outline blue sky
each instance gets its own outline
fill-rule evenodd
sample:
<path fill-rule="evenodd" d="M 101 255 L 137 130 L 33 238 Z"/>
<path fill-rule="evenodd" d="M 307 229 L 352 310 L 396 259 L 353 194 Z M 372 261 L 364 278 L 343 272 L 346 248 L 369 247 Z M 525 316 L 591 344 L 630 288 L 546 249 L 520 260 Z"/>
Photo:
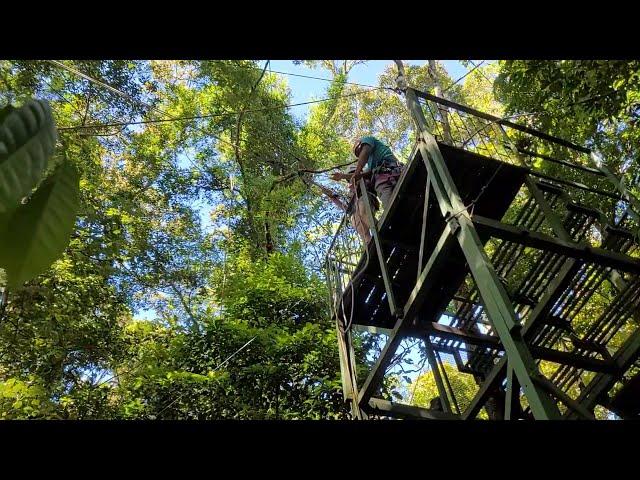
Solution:
<path fill-rule="evenodd" d="M 323 97 L 329 82 L 318 80 L 282 75 L 281 77 L 287 80 L 292 96 L 292 103 L 300 103 Z M 349 81 L 377 86 L 379 76 L 388 65 L 393 64 L 393 60 L 372 60 L 365 64 L 357 65 L 350 71 Z M 314 69 L 301 65 L 296 65 L 290 60 L 271 60 L 270 68 L 276 71 L 328 78 L 331 74 L 320 68 Z M 467 68 L 462 65 L 459 60 L 446 60 L 441 61 L 449 74 L 454 79 L 458 79 L 467 72 Z M 290 110 L 297 118 L 305 118 L 310 108 L 310 104 L 294 107 Z M 423 65 L 427 60 L 404 60 L 405 64 L 414 65 Z M 264 66 L 264 61 L 260 62 Z"/>

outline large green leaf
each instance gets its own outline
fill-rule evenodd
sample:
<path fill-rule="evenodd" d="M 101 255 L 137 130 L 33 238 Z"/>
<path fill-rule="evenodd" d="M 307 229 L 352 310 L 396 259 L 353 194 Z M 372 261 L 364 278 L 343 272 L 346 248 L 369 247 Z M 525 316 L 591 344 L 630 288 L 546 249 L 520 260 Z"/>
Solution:
<path fill-rule="evenodd" d="M 26 204 L 19 206 L 8 218 L 5 231 L 0 234 L 0 267 L 4 268 L 7 274 L 7 286 L 15 287 L 43 272 L 60 256 L 68 244 L 75 222 L 79 201 L 79 174 L 73 165 L 65 160 L 50 177 L 46 179 Z"/>
<path fill-rule="evenodd" d="M 0 212 L 9 212 L 16 208 L 20 199 L 29 194 L 39 181 L 55 146 L 56 132 L 50 108 L 47 101 L 29 100 L 21 108 L 4 108 L 0 114 Z"/>

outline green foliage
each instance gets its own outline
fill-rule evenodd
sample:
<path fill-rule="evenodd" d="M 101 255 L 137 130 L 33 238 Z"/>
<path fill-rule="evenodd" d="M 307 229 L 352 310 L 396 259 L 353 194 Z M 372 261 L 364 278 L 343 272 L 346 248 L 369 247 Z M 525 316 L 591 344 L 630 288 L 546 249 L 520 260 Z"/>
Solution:
<path fill-rule="evenodd" d="M 499 62 L 492 62 L 481 66 L 468 75 L 460 87 L 461 103 L 472 107 L 483 112 L 491 114 L 500 117 L 504 117 L 504 106 L 496 99 L 493 91 L 493 87 L 500 70 Z"/>
<path fill-rule="evenodd" d="M 127 343 L 136 360 L 123 364 L 119 394 L 124 410 L 120 413 L 126 418 L 213 419 L 217 418 L 272 419 L 332 418 L 344 416 L 346 412 L 342 397 L 334 329 L 322 325 L 324 313 L 316 308 L 305 307 L 305 303 L 314 302 L 308 298 L 310 284 L 300 266 L 288 258 L 274 255 L 260 263 L 249 265 L 246 252 L 235 268 L 227 272 L 227 287 L 218 300 L 224 308 L 211 318 L 200 322 L 197 330 L 186 331 L 173 327 L 167 328 L 137 321 L 127 328 Z M 293 303 L 298 305 L 292 311 L 307 312 L 306 323 L 298 325 L 288 317 L 286 308 Z M 278 287 L 287 290 L 276 294 Z"/>
<path fill-rule="evenodd" d="M 317 279 L 309 280 L 299 260 L 292 254 L 287 255 L 277 252 L 265 258 L 252 259 L 248 250 L 244 248 L 239 254 L 227 259 L 228 264 L 225 282 L 218 287 L 221 294 L 220 303 L 226 314 L 235 319 L 244 320 L 255 326 L 265 326 L 273 324 L 284 325 L 293 325 L 321 319 L 326 311 L 326 301 L 324 297 L 324 285 Z"/>
<path fill-rule="evenodd" d="M 591 144 L 602 152 L 609 168 L 615 172 L 626 174 L 630 184 L 636 184 L 637 162 L 632 161 L 638 154 L 639 137 L 637 125 L 640 113 L 640 62 L 617 60 L 587 60 L 531 61 L 510 60 L 500 62 L 500 72 L 496 80 L 495 88 L 498 99 L 504 103 L 507 113 L 536 113 L 522 119 L 539 129 L 580 144 Z"/>
<path fill-rule="evenodd" d="M 255 62 L 175 62 L 77 61 L 64 63 L 125 93 L 131 101 L 46 62 L 4 62 L 0 62 L 0 94 L 11 102 L 38 94 L 52 105 L 52 117 L 62 126 L 112 122 L 116 119 L 158 118 L 137 100 L 153 103 L 168 116 L 215 115 L 183 122 L 149 123 L 137 128 L 60 130 L 65 157 L 73 158 L 80 177 L 78 218 L 72 239 L 61 258 L 39 276 L 11 290 L 0 312 L 0 380 L 38 384 L 49 409 L 40 408 L 33 418 L 332 418 L 344 416 L 334 329 L 327 325 L 324 285 L 307 271 L 300 246 L 294 239 L 310 196 L 297 174 L 299 168 L 315 168 L 319 165 L 299 137 L 299 127 L 282 106 L 289 101 L 284 82 L 255 68 Z M 58 210 L 63 185 L 53 176 L 20 209 L 32 208 L 30 227 L 37 232 L 46 211 Z M 152 321 L 132 320 L 140 308 L 154 313 Z M 14 248 L 36 251 L 35 243 L 19 245 L 14 235 Z M 267 109 L 238 117 L 221 113 Z M 1 410 L 11 416 L 17 414 L 6 401 Z M 209 219 L 199 211 L 201 205 L 212 213 Z"/>
<path fill-rule="evenodd" d="M 53 405 L 46 395 L 45 389 L 32 378 L 27 381 L 23 381 L 13 378 L 0 382 L 0 418 L 5 419 L 29 419 L 46 418 L 53 413 Z"/>
<path fill-rule="evenodd" d="M 448 363 L 443 363 L 444 373 L 447 377 L 455 396 L 458 407 L 463 411 L 469 406 L 479 388 L 473 376 L 469 374 L 462 373 L 458 371 L 457 367 Z M 428 371 L 417 378 L 408 388 L 412 393 L 412 404 L 426 408 L 430 408 L 433 399 L 440 396 L 433 371 Z M 483 410 L 479 415 L 479 418 L 487 419 L 486 414 Z M 451 407 L 455 410 L 453 403 Z"/>

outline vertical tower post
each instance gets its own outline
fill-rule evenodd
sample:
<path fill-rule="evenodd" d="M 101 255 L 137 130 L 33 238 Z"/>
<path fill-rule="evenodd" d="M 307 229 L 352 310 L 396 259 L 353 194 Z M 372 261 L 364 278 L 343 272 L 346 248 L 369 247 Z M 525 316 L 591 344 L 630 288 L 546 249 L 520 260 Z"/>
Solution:
<path fill-rule="evenodd" d="M 404 90 L 407 107 L 414 122 L 421 155 L 428 173 L 428 180 L 431 184 L 442 214 L 450 228 L 450 234 L 456 238 L 463 252 L 484 304 L 489 318 L 503 345 L 508 364 L 528 400 L 532 413 L 536 419 L 556 419 L 561 417 L 556 403 L 534 379 L 540 376 L 537 366 L 521 334 L 521 327 L 507 293 L 489 259 L 465 205 L 464 205 L 435 139 L 428 131 L 426 121 L 414 91 L 407 85 L 403 64 L 398 59 L 398 89 Z"/>

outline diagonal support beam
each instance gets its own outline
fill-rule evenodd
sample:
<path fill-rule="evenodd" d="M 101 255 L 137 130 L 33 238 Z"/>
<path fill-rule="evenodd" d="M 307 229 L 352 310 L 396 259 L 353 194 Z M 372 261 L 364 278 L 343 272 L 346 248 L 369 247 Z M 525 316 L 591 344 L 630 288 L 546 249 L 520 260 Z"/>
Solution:
<path fill-rule="evenodd" d="M 423 264 L 423 258 L 425 241 L 427 228 L 428 213 L 430 192 L 430 186 L 431 184 L 427 178 L 425 188 L 425 192 L 424 197 L 422 217 L 421 236 L 420 242 L 418 264 L 417 275 L 418 279 L 422 272 Z"/>
<path fill-rule="evenodd" d="M 529 339 L 542 319 L 544 319 L 552 308 L 555 303 L 567 287 L 581 266 L 581 263 L 573 259 L 567 259 L 561 268 L 558 274 L 548 287 L 535 308 L 523 326 L 522 333 L 525 339 Z M 473 400 L 463 415 L 464 418 L 474 418 L 479 412 L 491 391 L 505 378 L 506 372 L 506 359 L 504 356 L 494 367 L 483 384 Z"/>
<path fill-rule="evenodd" d="M 517 420 L 519 417 L 521 412 L 520 395 L 520 386 L 519 384 L 513 368 L 507 367 L 508 372 L 507 375 L 506 398 L 505 407 L 505 420 Z"/>
<path fill-rule="evenodd" d="M 482 408 L 487 399 L 493 390 L 504 378 L 507 366 L 507 357 L 503 355 L 488 375 L 480 387 L 480 389 L 467 408 L 461 415 L 463 420 L 467 420 L 475 418 Z"/>
<path fill-rule="evenodd" d="M 400 312 L 397 305 L 393 291 L 391 279 L 389 275 L 382 245 L 377 227 L 375 218 L 373 214 L 366 187 L 363 179 L 361 179 L 359 184 L 361 196 L 364 200 L 365 208 L 370 228 L 374 241 L 384 284 L 390 311 L 394 315 L 398 316 Z"/>
<path fill-rule="evenodd" d="M 417 281 L 404 307 L 403 315 L 412 322 L 426 300 L 425 295 L 433 286 L 436 275 L 439 272 L 456 243 L 453 233 L 452 225 L 447 224 L 444 229 Z"/>
<path fill-rule="evenodd" d="M 595 420 L 594 415 L 578 402 L 574 400 L 565 392 L 560 389 L 552 382 L 544 377 L 534 380 L 538 383 L 552 395 L 556 397 L 574 412 L 584 419 Z"/>
<path fill-rule="evenodd" d="M 571 237 L 564 227 L 561 220 L 553 210 L 549 202 L 545 199 L 543 194 L 536 184 L 532 179 L 530 175 L 526 175 L 525 182 L 528 188 L 536 202 L 540 207 L 543 213 L 544 217 L 550 224 L 556 236 L 564 241 L 569 242 L 573 241 Z"/>
<path fill-rule="evenodd" d="M 550 284 L 537 305 L 525 323 L 523 330 L 524 339 L 530 339 L 535 332 L 540 322 L 546 318 L 559 297 L 565 290 L 579 270 L 583 263 L 575 258 L 567 258 L 557 275 Z M 506 369 L 504 361 L 496 365 L 465 413 L 466 417 L 474 418 L 481 408 L 488 395 L 489 391 L 495 387 L 499 381 L 505 377 Z M 603 388 L 607 390 L 608 379 L 615 378 L 605 372 L 611 372 L 611 367 L 606 367 L 590 384 L 594 388 L 599 385 L 598 389 Z M 565 229 L 559 229 L 555 231 L 560 238 L 565 237 L 559 233 Z M 546 203 L 543 198 L 541 203 Z"/>
<path fill-rule="evenodd" d="M 561 417 L 556 402 L 532 380 L 533 376 L 540 375 L 537 366 L 520 333 L 520 326 L 508 296 L 487 255 L 479 236 L 456 187 L 435 139 L 429 134 L 423 112 L 420 108 L 414 90 L 407 88 L 406 93 L 407 105 L 415 123 L 422 141 L 419 146 L 431 182 L 442 213 L 450 224 L 451 219 L 457 219 L 460 228 L 456 235 L 478 288 L 489 317 L 504 346 L 507 356 L 528 400 L 535 418 L 552 419 Z"/>
<path fill-rule="evenodd" d="M 450 403 L 442 378 L 437 360 L 435 356 L 429 335 L 425 335 L 423 339 L 425 343 L 425 349 L 428 361 L 431 368 L 439 395 L 441 404 L 444 412 L 448 413 L 452 412 Z"/>
<path fill-rule="evenodd" d="M 383 377 L 390 361 L 411 322 L 424 301 L 425 292 L 432 287 L 437 276 L 439 268 L 446 259 L 451 245 L 454 241 L 448 226 L 443 232 L 408 300 L 403 313 L 397 320 L 381 353 L 359 392 L 358 405 L 366 405 L 369 399 L 375 391 Z"/>

